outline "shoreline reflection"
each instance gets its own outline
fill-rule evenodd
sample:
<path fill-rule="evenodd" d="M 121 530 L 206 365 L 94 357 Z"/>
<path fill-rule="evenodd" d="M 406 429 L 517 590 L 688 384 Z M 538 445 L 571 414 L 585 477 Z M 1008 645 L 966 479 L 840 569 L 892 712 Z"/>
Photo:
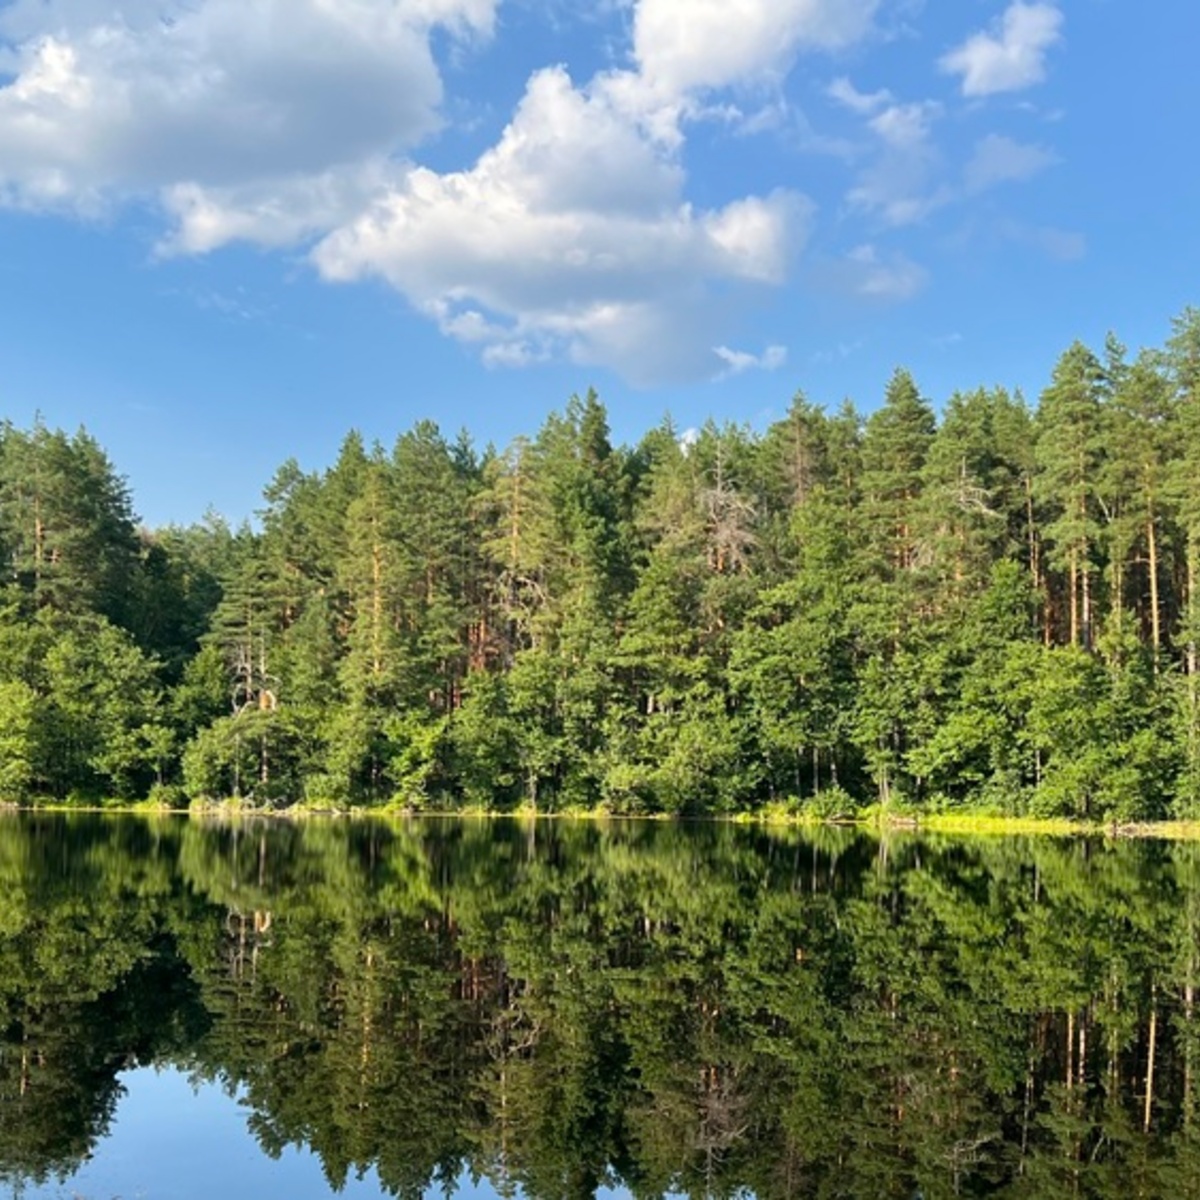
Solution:
<path fill-rule="evenodd" d="M 422 821 L 209 824 L 183 820 L 21 815 L 0 820 L 0 1186 L 50 1197 L 94 1153 L 98 1167 L 130 1131 L 121 1080 L 183 1076 L 241 1102 L 199 1107 L 232 1111 L 254 1140 L 255 1171 L 312 1153 L 333 1192 L 365 1179 L 376 1191 L 413 1198 L 483 1179 L 482 1194 L 566 1200 L 620 1187 L 635 1196 L 886 1197 L 1200 1196 L 1200 1045 L 1194 1013 L 1200 968 L 1200 848 L 1189 844 L 887 837 L 834 829 L 776 834 L 738 826 Z M 193 1105 L 168 1127 L 201 1164 L 171 1194 L 234 1196 L 221 1173 L 237 1156 L 232 1133 L 210 1133 Z M 130 1194 L 137 1179 L 117 1169 L 104 1194 Z M 146 1155 L 171 1138 L 146 1133 Z M 292 1195 L 281 1173 L 269 1189 Z"/>

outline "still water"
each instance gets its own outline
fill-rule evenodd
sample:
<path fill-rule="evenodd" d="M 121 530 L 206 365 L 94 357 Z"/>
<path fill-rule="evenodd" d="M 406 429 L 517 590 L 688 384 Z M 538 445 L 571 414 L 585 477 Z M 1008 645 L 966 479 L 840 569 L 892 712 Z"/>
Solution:
<path fill-rule="evenodd" d="M 24 816 L 0 820 L 0 1195 L 67 1198 L 420 1197 L 752 1196 L 757 1197 L 1200 1197 L 1200 1034 L 1194 1014 L 1200 969 L 1200 845 L 874 837 L 843 830 L 774 834 L 737 826 L 567 822 L 245 823 Z"/>

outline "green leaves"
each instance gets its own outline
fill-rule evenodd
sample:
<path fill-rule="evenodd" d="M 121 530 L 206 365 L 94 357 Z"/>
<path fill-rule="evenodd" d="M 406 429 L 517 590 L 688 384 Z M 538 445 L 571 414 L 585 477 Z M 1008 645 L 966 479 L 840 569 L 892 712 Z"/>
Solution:
<path fill-rule="evenodd" d="M 400 435 L 390 451 L 351 432 L 330 468 L 313 473 L 288 459 L 265 489 L 261 528 L 232 529 L 213 516 L 191 529 L 137 533 L 124 484 L 88 435 L 0 427 L 0 621 L 1 784 L 15 793 L 132 792 L 179 783 L 205 795 L 231 789 L 279 803 L 319 797 L 343 804 L 617 809 L 648 812 L 825 811 L 822 793 L 915 809 L 974 806 L 1124 820 L 1200 810 L 1200 316 L 1185 310 L 1165 348 L 1129 356 L 1113 336 L 1100 354 L 1077 342 L 1062 355 L 1035 411 L 1001 388 L 954 392 L 937 411 L 909 373 L 898 369 L 866 418 L 848 402 L 832 414 L 800 394 L 767 430 L 710 422 L 683 435 L 666 419 L 631 449 L 614 446 L 604 405 L 593 392 L 572 398 L 533 435 L 477 455 L 465 434 L 450 443 L 429 420 Z"/>
<path fill-rule="evenodd" d="M 32 687 L 19 681 L 0 682 L 0 796 L 7 803 L 25 799 L 34 780 L 37 754 L 36 730 L 38 698 Z"/>

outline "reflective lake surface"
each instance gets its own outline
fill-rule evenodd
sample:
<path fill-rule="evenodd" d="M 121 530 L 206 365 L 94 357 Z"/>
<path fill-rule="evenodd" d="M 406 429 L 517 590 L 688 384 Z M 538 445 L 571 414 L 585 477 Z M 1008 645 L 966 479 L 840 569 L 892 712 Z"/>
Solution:
<path fill-rule="evenodd" d="M 838 829 L 773 834 L 741 826 L 563 822 L 247 823 L 21 816 L 0 820 L 0 1195 L 111 1200 L 116 1197 L 523 1196 L 556 1200 L 601 1194 L 787 1197 L 1200 1197 L 1200 1044 L 1195 1013 L 1200 963 L 1200 845 L 876 837 Z"/>

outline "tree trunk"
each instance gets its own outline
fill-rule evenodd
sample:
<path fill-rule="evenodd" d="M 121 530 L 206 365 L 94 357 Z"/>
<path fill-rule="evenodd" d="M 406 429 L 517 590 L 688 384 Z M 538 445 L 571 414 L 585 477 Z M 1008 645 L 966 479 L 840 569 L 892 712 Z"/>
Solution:
<path fill-rule="evenodd" d="M 233 783 L 233 793 L 235 798 L 240 798 L 241 794 L 241 761 L 240 756 L 241 740 L 241 732 L 235 733 L 234 746 Z"/>
<path fill-rule="evenodd" d="M 1185 1044 L 1184 1059 L 1184 1090 L 1183 1109 L 1184 1127 L 1189 1129 L 1194 1119 L 1195 1103 L 1193 1093 L 1194 1071 L 1194 1035 L 1193 1031 L 1195 1008 L 1195 987 L 1192 981 L 1194 974 L 1194 962 L 1190 962 L 1187 982 L 1184 993 Z"/>
<path fill-rule="evenodd" d="M 1151 630 L 1152 644 L 1155 654 L 1154 671 L 1159 672 L 1158 656 L 1161 646 L 1161 619 L 1158 572 L 1158 552 L 1156 518 L 1151 505 L 1147 521 L 1147 536 L 1149 580 L 1151 612 Z"/>
<path fill-rule="evenodd" d="M 1067 1013 L 1067 1026 L 1065 1044 L 1066 1057 L 1065 1076 L 1065 1082 L 1068 1089 L 1073 1088 L 1075 1079 L 1074 1059 L 1075 1041 L 1075 1015 L 1073 1010 Z"/>
<path fill-rule="evenodd" d="M 1081 630 L 1083 647 L 1089 651 L 1092 647 L 1092 621 L 1090 579 L 1090 572 L 1088 568 L 1088 555 L 1085 547 L 1081 576 L 1082 590 L 1082 623 Z"/>
<path fill-rule="evenodd" d="M 377 515 L 372 520 L 373 535 L 372 540 L 372 620 L 371 629 L 372 651 L 372 676 L 377 679 L 382 673 L 383 590 L 382 585 L 383 565 Z"/>
<path fill-rule="evenodd" d="M 41 606 L 41 591 L 44 557 L 45 528 L 41 518 L 41 503 L 40 496 L 34 496 L 34 589 L 35 605 Z"/>
<path fill-rule="evenodd" d="M 1040 554 L 1033 502 L 1033 483 L 1032 476 L 1028 474 L 1024 477 L 1025 489 L 1025 500 L 1029 562 L 1032 583 L 1035 593 L 1043 591 L 1043 584 Z M 1050 604 L 1048 595 L 1043 595 L 1041 611 L 1043 643 L 1049 647 L 1052 641 Z"/>
<path fill-rule="evenodd" d="M 1196 801 L 1197 779 L 1200 754 L 1198 721 L 1200 717 L 1198 709 L 1200 682 L 1198 674 L 1196 630 L 1197 608 L 1196 588 L 1197 558 L 1200 546 L 1195 535 L 1189 537 L 1187 553 L 1187 600 L 1186 604 L 1187 640 L 1186 664 L 1188 695 L 1188 725 L 1187 732 L 1188 762 L 1191 794 L 1188 798 L 1194 807 Z"/>
<path fill-rule="evenodd" d="M 1081 1015 L 1079 1027 L 1078 1044 L 1077 1081 L 1082 1088 L 1086 1082 L 1087 1056 L 1087 1031 L 1088 1011 L 1086 1008 Z"/>
<path fill-rule="evenodd" d="M 1078 551 L 1073 548 L 1070 553 L 1069 562 L 1069 596 L 1070 618 L 1070 644 L 1076 647 L 1079 643 L 1079 616 L 1078 593 Z"/>

